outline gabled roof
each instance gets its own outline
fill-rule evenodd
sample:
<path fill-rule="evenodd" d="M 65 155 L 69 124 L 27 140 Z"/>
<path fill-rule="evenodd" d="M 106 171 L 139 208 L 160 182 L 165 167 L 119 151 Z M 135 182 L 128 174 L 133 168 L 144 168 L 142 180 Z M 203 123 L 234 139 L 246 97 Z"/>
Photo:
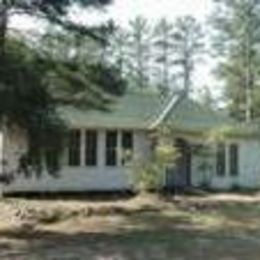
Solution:
<path fill-rule="evenodd" d="M 117 99 L 108 106 L 108 111 L 103 111 L 78 109 L 73 107 L 68 106 L 60 108 L 61 113 L 64 119 L 68 122 L 70 126 L 78 127 L 115 128 L 120 128 L 147 129 L 150 124 L 154 121 L 161 112 L 168 102 L 169 101 L 162 101 L 155 92 L 132 91 Z"/>
<path fill-rule="evenodd" d="M 232 125 L 236 122 L 225 114 L 220 112 L 221 111 L 216 111 L 209 107 L 203 106 L 197 102 L 190 98 L 183 96 L 173 108 L 168 113 L 164 118 L 164 122 L 176 127 L 178 130 L 193 131 L 198 131 L 196 132 L 202 131 L 209 130 L 213 128 Z"/>
<path fill-rule="evenodd" d="M 101 128 L 117 128 L 140 129 L 150 129 L 158 127 L 161 123 L 169 123 L 177 128 L 175 129 L 190 131 L 198 131 L 207 130 L 210 128 L 217 127 L 231 122 L 228 117 L 214 111 L 209 108 L 203 107 L 199 104 L 181 93 L 172 96 L 165 100 L 160 99 L 157 93 L 144 91 L 133 91 L 126 94 L 122 97 L 117 98 L 109 107 L 108 111 L 85 110 L 67 106 L 60 109 L 62 116 L 69 124 L 72 127 Z"/>

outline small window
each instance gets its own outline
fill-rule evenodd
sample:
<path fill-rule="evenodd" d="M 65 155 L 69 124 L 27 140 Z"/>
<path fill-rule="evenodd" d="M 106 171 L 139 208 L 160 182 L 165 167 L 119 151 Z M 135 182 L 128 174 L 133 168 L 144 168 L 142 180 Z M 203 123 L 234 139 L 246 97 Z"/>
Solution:
<path fill-rule="evenodd" d="M 69 134 L 69 162 L 68 162 L 70 166 L 80 166 L 80 131 L 78 130 L 71 130 Z"/>
<path fill-rule="evenodd" d="M 217 156 L 216 167 L 216 171 L 218 176 L 223 176 L 225 175 L 226 167 L 226 162 L 225 145 L 222 143 L 221 143 L 217 145 Z"/>
<path fill-rule="evenodd" d="M 122 134 L 122 165 L 123 165 L 128 162 L 132 160 L 133 156 L 133 135 L 132 131 L 123 131 Z"/>
<path fill-rule="evenodd" d="M 88 166 L 96 166 L 97 164 L 97 131 L 87 130 L 85 134 L 85 145 L 86 143 L 85 148 L 85 165 Z"/>
<path fill-rule="evenodd" d="M 117 164 L 117 131 L 107 131 L 106 136 L 106 165 L 109 166 L 116 166 Z"/>
<path fill-rule="evenodd" d="M 230 175 L 235 176 L 237 176 L 239 174 L 238 171 L 238 145 L 236 144 L 231 144 L 229 148 L 229 160 L 230 160 L 229 164 L 230 168 Z"/>

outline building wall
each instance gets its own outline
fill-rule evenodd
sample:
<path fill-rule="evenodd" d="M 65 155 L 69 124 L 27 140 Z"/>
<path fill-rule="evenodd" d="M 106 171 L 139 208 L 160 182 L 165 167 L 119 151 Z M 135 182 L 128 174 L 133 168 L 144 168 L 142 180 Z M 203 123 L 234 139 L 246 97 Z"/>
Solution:
<path fill-rule="evenodd" d="M 102 191 L 121 190 L 131 188 L 131 171 L 129 167 L 125 166 L 109 167 L 105 165 L 105 154 L 104 150 L 105 144 L 105 130 L 98 130 L 98 165 L 95 167 L 88 167 L 84 166 L 76 167 L 69 167 L 66 160 L 67 156 L 64 156 L 64 165 L 59 178 L 54 178 L 44 172 L 40 178 L 35 177 L 27 178 L 23 176 L 18 176 L 12 184 L 4 187 L 4 192 L 31 191 L 40 191 L 44 192 L 49 191 L 53 192 L 64 191 Z M 191 181 L 193 186 L 197 187 L 205 184 L 216 189 L 229 189 L 235 186 L 254 188 L 260 188 L 260 141 L 256 140 L 229 140 L 225 148 L 228 149 L 228 143 L 237 143 L 239 146 L 239 176 L 231 176 L 229 172 L 229 156 L 227 151 L 226 156 L 226 171 L 225 176 L 217 176 L 216 169 L 216 147 L 213 145 L 211 149 L 212 156 L 206 158 L 199 156 L 195 152 L 192 156 L 191 168 Z M 7 162 L 6 166 L 9 171 L 17 168 L 19 156 L 27 150 L 25 134 L 15 129 L 7 135 L 0 131 L 0 158 Z M 136 159 L 145 158 L 149 152 L 150 146 L 146 131 L 136 130 L 134 133 L 134 153 Z M 201 171 L 201 163 L 206 160 L 210 166 L 206 171 Z M 202 144 L 203 140 L 194 139 L 190 141 L 194 144 Z"/>
<path fill-rule="evenodd" d="M 211 187 L 217 189 L 230 189 L 234 187 L 253 188 L 260 188 L 260 141 L 256 140 L 241 139 L 239 140 L 229 140 L 226 144 L 226 171 L 224 176 L 218 176 L 216 170 L 216 156 L 207 159 L 211 168 L 204 172 L 200 170 L 200 166 L 202 159 L 198 156 L 194 155 L 192 161 L 192 184 L 195 186 L 199 186 L 202 184 L 207 184 Z M 239 172 L 237 176 L 232 176 L 229 171 L 229 160 L 228 147 L 230 143 L 237 143 L 239 148 L 238 157 L 239 155 L 238 164 Z M 212 151 L 216 153 L 216 147 L 212 146 Z"/>
<path fill-rule="evenodd" d="M 24 176 L 18 176 L 12 184 L 4 188 L 4 193 L 22 191 L 41 191 L 45 192 L 70 191 L 110 191 L 127 189 L 131 187 L 130 168 L 126 166 L 105 166 L 105 130 L 98 130 L 98 165 L 94 167 L 78 166 L 80 167 L 71 167 L 67 165 L 66 155 L 64 158 L 64 166 L 61 171 L 58 178 L 54 178 L 46 173 L 43 173 L 39 179 L 35 176 L 26 179 Z M 149 151 L 149 143 L 145 131 L 137 130 L 139 131 L 134 131 L 134 154 L 136 159 L 145 157 Z M 18 147 L 11 147 L 10 150 L 17 151 Z M 86 129 L 82 129 L 83 132 Z M 81 156 L 83 156 L 83 150 Z"/>

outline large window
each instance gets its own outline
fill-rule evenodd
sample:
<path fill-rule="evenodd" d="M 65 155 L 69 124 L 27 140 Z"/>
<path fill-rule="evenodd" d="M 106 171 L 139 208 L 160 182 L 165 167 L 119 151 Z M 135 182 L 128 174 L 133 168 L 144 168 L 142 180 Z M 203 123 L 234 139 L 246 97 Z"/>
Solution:
<path fill-rule="evenodd" d="M 118 132 L 116 131 L 107 131 L 106 134 L 106 153 L 105 151 L 106 159 L 106 165 L 109 166 L 116 166 L 117 164 L 117 138 Z"/>
<path fill-rule="evenodd" d="M 69 166 L 98 166 L 98 132 L 95 130 L 87 130 L 83 131 L 79 130 L 72 130 L 69 135 L 68 160 Z M 126 130 L 124 131 L 108 130 L 105 135 L 105 144 L 104 148 L 105 164 L 107 166 L 118 166 L 125 165 L 132 160 L 133 156 L 134 143 L 133 136 L 133 132 Z"/>
<path fill-rule="evenodd" d="M 123 165 L 132 160 L 133 156 L 133 135 L 132 131 L 123 131 L 122 134 L 122 163 Z"/>
<path fill-rule="evenodd" d="M 229 147 L 229 163 L 230 171 L 230 175 L 237 176 L 239 174 L 238 169 L 238 145 L 236 144 L 231 144 Z"/>
<path fill-rule="evenodd" d="M 218 176 L 224 176 L 226 171 L 226 157 L 225 148 L 225 144 L 221 143 L 220 142 L 217 146 L 217 154 L 216 167 L 216 171 Z"/>
<path fill-rule="evenodd" d="M 93 130 L 87 130 L 85 133 L 85 165 L 88 166 L 96 166 L 97 164 L 97 132 Z"/>
<path fill-rule="evenodd" d="M 80 142 L 81 144 L 80 135 L 80 131 L 78 130 L 71 130 L 69 134 L 69 162 L 68 162 L 70 166 L 80 166 Z"/>

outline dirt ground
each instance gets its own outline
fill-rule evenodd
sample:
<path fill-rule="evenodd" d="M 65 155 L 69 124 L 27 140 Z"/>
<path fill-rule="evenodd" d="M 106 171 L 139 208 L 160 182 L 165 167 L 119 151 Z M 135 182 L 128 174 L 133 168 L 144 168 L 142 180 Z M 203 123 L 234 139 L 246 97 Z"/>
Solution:
<path fill-rule="evenodd" d="M 5 199 L 0 200 L 0 260 L 16 259 L 23 260 L 75 260 L 79 259 L 96 260 L 155 260 L 218 259 L 229 260 L 242 259 L 249 260 L 260 259 L 260 195 L 256 194 L 252 196 L 223 194 L 200 197 L 159 198 L 154 196 L 137 197 L 128 200 L 106 201 L 95 201 L 71 199 L 45 200 Z"/>

